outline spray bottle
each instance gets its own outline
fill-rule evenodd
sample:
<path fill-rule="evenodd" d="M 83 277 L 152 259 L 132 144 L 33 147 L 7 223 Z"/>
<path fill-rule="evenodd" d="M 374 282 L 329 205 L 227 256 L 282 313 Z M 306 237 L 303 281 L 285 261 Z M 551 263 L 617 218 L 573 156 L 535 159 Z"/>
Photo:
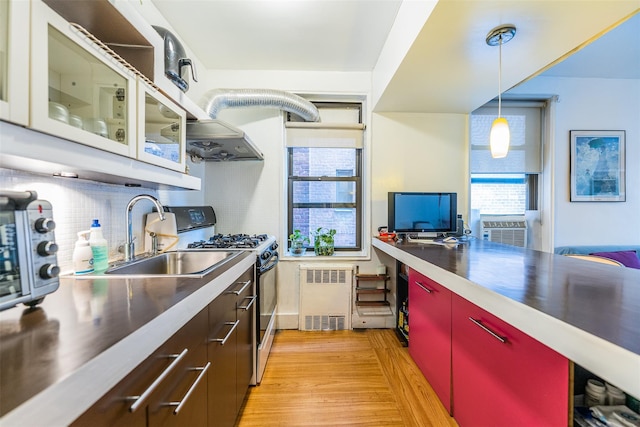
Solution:
<path fill-rule="evenodd" d="M 89 242 L 85 236 L 89 234 L 89 230 L 77 232 L 78 238 L 75 244 L 74 250 L 72 255 L 74 271 L 76 275 L 80 275 L 92 273 L 94 272 L 93 259 L 93 253 Z"/>
<path fill-rule="evenodd" d="M 108 269 L 108 242 L 103 236 L 101 226 L 98 219 L 94 219 L 90 229 L 90 236 L 89 241 L 93 254 L 93 260 L 94 272 L 98 274 L 103 273 Z"/>

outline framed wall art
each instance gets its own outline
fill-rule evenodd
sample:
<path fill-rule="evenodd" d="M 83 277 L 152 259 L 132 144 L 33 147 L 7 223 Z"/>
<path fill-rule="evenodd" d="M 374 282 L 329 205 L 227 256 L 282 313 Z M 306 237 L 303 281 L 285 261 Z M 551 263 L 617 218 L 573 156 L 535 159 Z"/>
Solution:
<path fill-rule="evenodd" d="M 594 131 L 570 130 L 570 163 L 571 201 L 619 202 L 625 200 L 625 131 Z"/>

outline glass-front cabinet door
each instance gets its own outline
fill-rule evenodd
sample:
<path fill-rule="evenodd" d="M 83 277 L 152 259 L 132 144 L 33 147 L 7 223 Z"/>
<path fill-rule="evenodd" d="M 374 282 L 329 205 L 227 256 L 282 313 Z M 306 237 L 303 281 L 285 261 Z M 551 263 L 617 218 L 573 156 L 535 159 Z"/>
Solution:
<path fill-rule="evenodd" d="M 32 9 L 31 127 L 67 139 L 118 154 L 135 157 L 136 139 L 135 131 L 136 93 L 136 75 L 116 61 L 96 43 L 41 2 L 35 1 L 32 5 Z"/>
<path fill-rule="evenodd" d="M 153 164 L 185 173 L 186 112 L 157 90 L 152 88 L 140 79 L 138 83 L 138 123 L 138 159 Z"/>
<path fill-rule="evenodd" d="M 28 93 L 29 83 L 28 78 L 24 75 L 29 68 L 29 18 L 29 12 L 30 2 L 19 0 L 0 0 L 0 119 L 24 125 L 28 125 Z"/>

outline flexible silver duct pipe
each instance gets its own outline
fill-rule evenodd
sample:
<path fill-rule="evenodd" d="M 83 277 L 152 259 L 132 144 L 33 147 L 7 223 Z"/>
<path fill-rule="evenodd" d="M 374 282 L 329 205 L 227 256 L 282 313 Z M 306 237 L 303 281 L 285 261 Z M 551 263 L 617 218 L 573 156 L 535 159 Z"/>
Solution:
<path fill-rule="evenodd" d="M 221 109 L 228 108 L 256 107 L 275 108 L 295 114 L 299 116 L 304 120 L 308 122 L 317 122 L 321 119 L 318 110 L 312 103 L 301 97 L 290 92 L 267 89 L 212 89 L 205 93 L 202 99 L 201 105 L 204 110 L 211 118 L 216 119 Z"/>

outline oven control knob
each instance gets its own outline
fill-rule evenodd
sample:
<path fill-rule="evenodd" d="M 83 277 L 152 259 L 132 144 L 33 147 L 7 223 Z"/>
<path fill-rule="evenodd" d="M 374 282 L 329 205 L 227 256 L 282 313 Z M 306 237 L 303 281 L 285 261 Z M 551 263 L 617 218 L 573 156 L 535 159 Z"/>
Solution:
<path fill-rule="evenodd" d="M 37 249 L 37 253 L 42 256 L 47 256 L 55 254 L 58 250 L 58 246 L 55 242 L 47 241 L 43 241 L 38 244 Z"/>
<path fill-rule="evenodd" d="M 277 242 L 274 242 L 271 246 L 271 250 L 274 250 L 275 251 L 279 246 Z"/>
<path fill-rule="evenodd" d="M 43 234 L 54 230 L 56 225 L 53 219 L 49 218 L 38 218 L 35 222 L 34 226 L 36 231 Z"/>
<path fill-rule="evenodd" d="M 40 277 L 43 279 L 49 279 L 54 278 L 58 276 L 60 272 L 60 268 L 57 265 L 53 264 L 45 264 L 40 268 L 39 273 Z"/>
<path fill-rule="evenodd" d="M 266 251 L 261 254 L 261 258 L 264 260 L 268 260 L 271 256 L 271 252 L 267 251 Z"/>

